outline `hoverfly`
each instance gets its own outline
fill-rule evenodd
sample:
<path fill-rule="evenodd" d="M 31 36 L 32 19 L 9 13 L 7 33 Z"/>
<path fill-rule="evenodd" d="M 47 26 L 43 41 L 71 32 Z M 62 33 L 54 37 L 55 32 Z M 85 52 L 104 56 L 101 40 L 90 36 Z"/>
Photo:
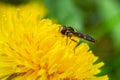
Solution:
<path fill-rule="evenodd" d="M 77 31 L 72 28 L 73 27 L 61 26 L 60 28 L 60 32 L 64 35 L 65 35 L 71 39 L 72 41 L 76 42 L 78 42 L 70 38 L 73 36 L 74 36 L 84 39 L 93 43 L 97 42 L 96 41 L 95 39 L 88 35 Z M 78 43 L 75 48 L 80 44 Z"/>

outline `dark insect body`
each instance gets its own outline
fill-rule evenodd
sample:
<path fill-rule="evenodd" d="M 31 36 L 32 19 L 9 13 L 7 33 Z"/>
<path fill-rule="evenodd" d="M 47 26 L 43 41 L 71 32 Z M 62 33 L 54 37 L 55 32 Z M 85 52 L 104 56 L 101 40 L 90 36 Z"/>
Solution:
<path fill-rule="evenodd" d="M 70 38 L 73 36 L 74 36 L 84 39 L 93 43 L 97 42 L 96 41 L 95 39 L 88 35 L 74 30 L 72 27 L 61 26 L 60 31 L 62 34 L 68 36 L 66 37 L 71 37 L 69 38 L 75 42 L 78 42 L 76 41 Z M 76 45 L 78 46 L 79 44 L 79 43 Z"/>

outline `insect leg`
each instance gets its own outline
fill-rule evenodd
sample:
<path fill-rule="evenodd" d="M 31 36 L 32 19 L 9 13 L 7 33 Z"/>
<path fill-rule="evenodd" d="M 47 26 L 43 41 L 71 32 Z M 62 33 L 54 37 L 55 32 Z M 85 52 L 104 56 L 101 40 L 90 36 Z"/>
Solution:
<path fill-rule="evenodd" d="M 81 39 L 76 46 L 75 46 L 73 50 L 74 50 L 74 54 L 75 53 L 75 49 L 81 44 Z"/>
<path fill-rule="evenodd" d="M 77 43 L 77 41 L 71 38 L 73 36 L 70 36 L 70 39 L 75 42 Z"/>
<path fill-rule="evenodd" d="M 66 42 L 66 46 L 68 43 L 68 37 L 67 35 Z"/>
<path fill-rule="evenodd" d="M 73 39 L 72 38 L 73 33 L 69 32 L 66 32 L 67 37 L 67 41 L 68 41 L 68 36 L 70 39 L 71 40 L 77 43 L 77 41 Z M 67 42 L 67 43 L 68 43 L 69 42 Z M 70 43 L 71 43 L 71 42 L 70 41 Z"/>
<path fill-rule="evenodd" d="M 68 43 L 68 37 L 70 37 L 69 33 L 71 32 L 65 32 L 66 36 L 67 36 L 66 41 L 66 46 Z"/>

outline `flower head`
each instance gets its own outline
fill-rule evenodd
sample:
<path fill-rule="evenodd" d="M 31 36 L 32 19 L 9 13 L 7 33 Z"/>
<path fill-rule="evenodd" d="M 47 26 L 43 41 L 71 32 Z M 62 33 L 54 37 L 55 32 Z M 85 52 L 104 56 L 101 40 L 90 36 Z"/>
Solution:
<path fill-rule="evenodd" d="M 95 56 L 94 55 L 90 49 L 89 51 L 89 46 L 85 43 L 80 44 L 77 48 L 76 47 L 75 54 L 73 49 L 76 45 L 77 44 L 69 39 L 68 38 L 68 43 L 66 46 L 66 38 L 68 37 L 61 35 L 61 34 L 59 30 L 60 25 L 56 24 L 53 24 L 51 20 L 47 19 L 42 19 L 41 21 L 41 15 L 33 12 L 28 12 L 32 9 L 30 8 L 26 9 L 25 10 L 28 10 L 28 11 L 25 12 L 24 11 L 23 12 L 24 8 L 17 8 L 13 7 L 11 8 L 7 8 L 1 9 L 0 7 L 0 11 L 2 11 L 2 13 L 0 13 L 0 79 L 6 80 L 10 80 L 14 79 L 15 80 L 108 80 L 108 79 L 107 75 L 99 77 L 94 76 L 100 72 L 99 67 L 103 66 L 103 62 L 97 63 L 99 64 L 94 64 L 94 62 L 99 58 Z"/>

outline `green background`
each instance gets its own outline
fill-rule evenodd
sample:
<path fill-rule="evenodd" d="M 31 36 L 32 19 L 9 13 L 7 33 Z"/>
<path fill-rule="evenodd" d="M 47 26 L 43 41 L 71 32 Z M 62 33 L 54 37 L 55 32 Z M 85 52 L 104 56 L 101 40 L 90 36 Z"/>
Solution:
<path fill-rule="evenodd" d="M 120 67 L 119 69 L 120 63 L 120 1 L 118 0 L 0 0 L 2 2 L 9 3 L 16 6 L 23 4 L 26 4 L 31 1 L 44 2 L 44 3 L 48 10 L 48 15 L 47 13 L 46 18 L 49 18 L 53 20 L 54 22 L 65 25 L 70 26 L 74 28 L 78 31 L 88 34 L 92 36 L 97 40 L 96 44 L 91 44 L 90 42 L 86 41 L 90 46 L 91 49 L 96 56 L 99 56 L 99 61 L 101 61 L 105 62 L 105 66 L 100 69 L 102 69 L 102 73 L 98 75 L 103 75 L 108 74 L 110 80 L 120 80 Z"/>

